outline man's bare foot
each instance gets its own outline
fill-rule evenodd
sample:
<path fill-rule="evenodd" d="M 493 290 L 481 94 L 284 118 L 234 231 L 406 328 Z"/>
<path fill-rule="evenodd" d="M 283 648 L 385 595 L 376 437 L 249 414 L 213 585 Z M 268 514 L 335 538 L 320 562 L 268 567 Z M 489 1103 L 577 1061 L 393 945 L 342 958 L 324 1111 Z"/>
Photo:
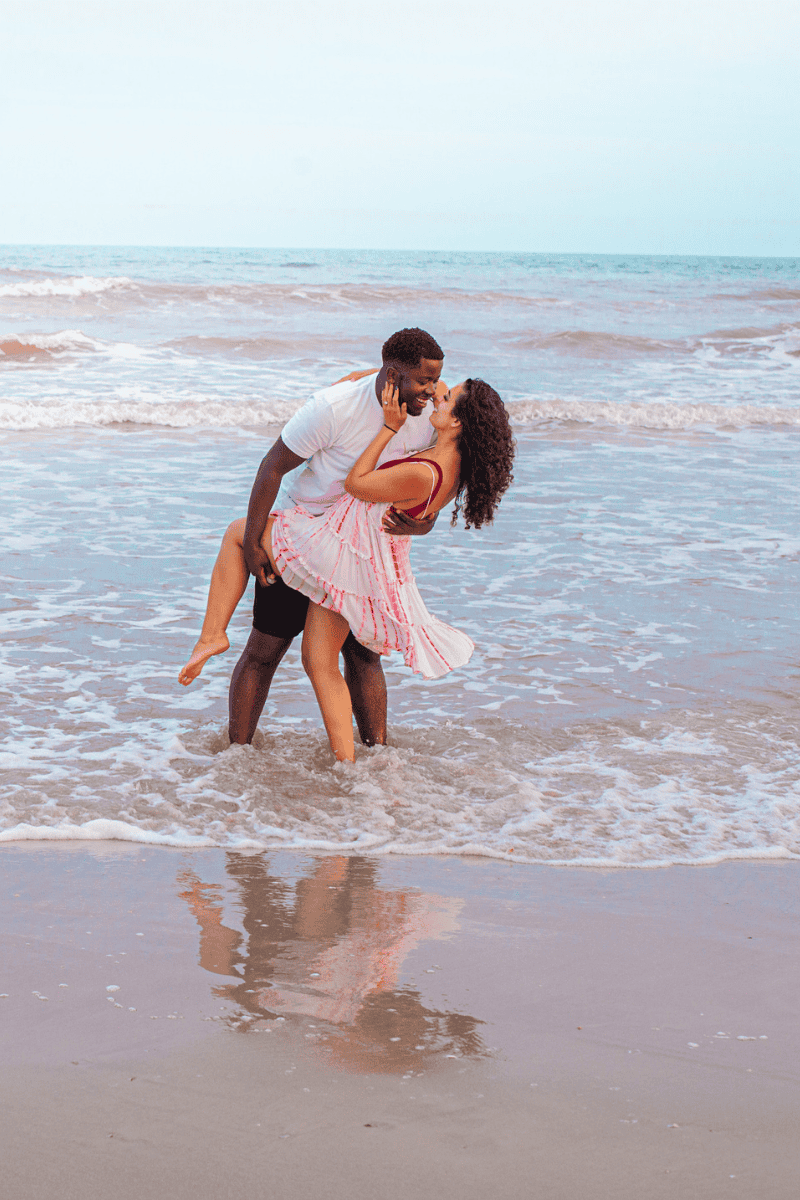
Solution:
<path fill-rule="evenodd" d="M 179 674 L 179 682 L 186 687 L 200 674 L 206 662 L 210 657 L 223 653 L 228 650 L 230 643 L 225 634 L 218 637 L 206 640 L 201 637 L 196 644 L 190 658 Z"/>

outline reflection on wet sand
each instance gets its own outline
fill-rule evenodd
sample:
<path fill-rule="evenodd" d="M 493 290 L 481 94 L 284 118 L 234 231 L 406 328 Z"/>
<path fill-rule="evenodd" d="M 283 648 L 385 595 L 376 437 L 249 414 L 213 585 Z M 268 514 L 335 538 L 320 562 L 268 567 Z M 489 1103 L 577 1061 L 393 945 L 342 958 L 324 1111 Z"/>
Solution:
<path fill-rule="evenodd" d="M 409 953 L 423 942 L 455 932 L 462 901 L 412 890 L 388 890 L 376 884 L 376 863 L 363 857 L 334 856 L 315 859 L 309 874 L 293 885 L 269 873 L 269 856 L 228 853 L 225 868 L 235 884 L 246 936 L 223 924 L 223 898 L 221 886 L 203 883 L 193 872 L 183 871 L 177 879 L 185 889 L 181 893 L 200 925 L 200 966 L 215 974 L 236 977 L 239 981 L 214 988 L 215 995 L 234 1000 L 243 1010 L 231 1023 L 241 1029 L 254 1029 L 253 1018 L 314 1018 L 313 1040 L 334 1059 L 351 1069 L 397 1069 L 421 1064 L 427 1057 L 449 1053 L 472 1057 L 487 1054 L 476 1028 L 481 1022 L 469 1015 L 425 1007 L 417 989 L 399 984 L 401 966 Z"/>

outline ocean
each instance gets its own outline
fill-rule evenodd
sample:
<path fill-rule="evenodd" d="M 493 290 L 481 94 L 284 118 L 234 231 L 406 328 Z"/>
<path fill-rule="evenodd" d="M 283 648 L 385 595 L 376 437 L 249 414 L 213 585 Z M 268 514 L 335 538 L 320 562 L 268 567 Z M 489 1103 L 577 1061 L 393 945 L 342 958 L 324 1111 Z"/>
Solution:
<path fill-rule="evenodd" d="M 800 259 L 21 246 L 0 248 L 0 430 L 3 458 L 0 841 L 114 838 L 174 846 L 484 856 L 526 863 L 638 867 L 800 856 L 800 775 L 797 593 L 800 546 Z M 230 653 L 211 661 L 188 691 L 176 679 L 198 633 L 210 570 L 226 524 L 244 513 L 255 470 L 285 421 L 312 392 L 351 370 L 378 364 L 382 340 L 407 324 L 426 327 L 444 347 L 447 383 L 475 374 L 488 380 L 506 400 L 518 443 L 514 483 L 488 530 L 452 529 L 445 515 L 412 549 L 417 579 L 430 610 L 471 635 L 477 650 L 468 666 L 438 681 L 423 681 L 393 657 L 388 662 L 390 745 L 357 751 L 357 763 L 334 765 L 296 645 L 279 670 L 253 747 L 228 747 L 225 732 L 228 677 L 250 630 L 248 597 L 233 618 Z"/>

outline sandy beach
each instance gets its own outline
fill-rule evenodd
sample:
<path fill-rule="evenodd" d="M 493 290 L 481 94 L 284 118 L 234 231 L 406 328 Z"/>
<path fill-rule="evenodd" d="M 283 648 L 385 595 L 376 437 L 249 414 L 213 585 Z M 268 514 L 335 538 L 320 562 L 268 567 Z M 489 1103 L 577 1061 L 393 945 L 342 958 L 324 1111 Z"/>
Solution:
<path fill-rule="evenodd" d="M 318 1190 L 332 1197 L 630 1197 L 795 1197 L 800 1165 L 796 1134 L 799 1102 L 797 863 L 749 863 L 656 870 L 557 869 L 471 859 L 350 857 L 178 850 L 109 843 L 5 845 L 0 858 L 4 909 L 2 1027 L 3 1175 L 9 1197 L 217 1197 L 240 1187 L 287 1199 Z"/>

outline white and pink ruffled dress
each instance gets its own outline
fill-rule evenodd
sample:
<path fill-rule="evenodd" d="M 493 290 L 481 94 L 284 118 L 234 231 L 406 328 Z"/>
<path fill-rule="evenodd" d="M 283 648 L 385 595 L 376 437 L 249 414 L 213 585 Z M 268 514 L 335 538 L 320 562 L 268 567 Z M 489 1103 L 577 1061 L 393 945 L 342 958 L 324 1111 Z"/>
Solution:
<path fill-rule="evenodd" d="M 381 654 L 401 650 L 407 665 L 427 678 L 437 678 L 468 662 L 475 646 L 469 637 L 438 619 L 425 608 L 410 567 L 410 538 L 387 535 L 380 526 L 389 504 L 360 501 L 345 494 L 320 517 L 300 506 L 277 513 L 272 532 L 273 557 L 283 581 L 315 603 L 343 614 L 358 642 Z M 405 461 L 423 461 L 434 470 L 434 481 L 429 500 L 407 511 L 410 516 L 420 517 L 428 510 L 441 486 L 442 472 L 436 462 L 415 456 L 383 463 L 384 468 Z"/>

